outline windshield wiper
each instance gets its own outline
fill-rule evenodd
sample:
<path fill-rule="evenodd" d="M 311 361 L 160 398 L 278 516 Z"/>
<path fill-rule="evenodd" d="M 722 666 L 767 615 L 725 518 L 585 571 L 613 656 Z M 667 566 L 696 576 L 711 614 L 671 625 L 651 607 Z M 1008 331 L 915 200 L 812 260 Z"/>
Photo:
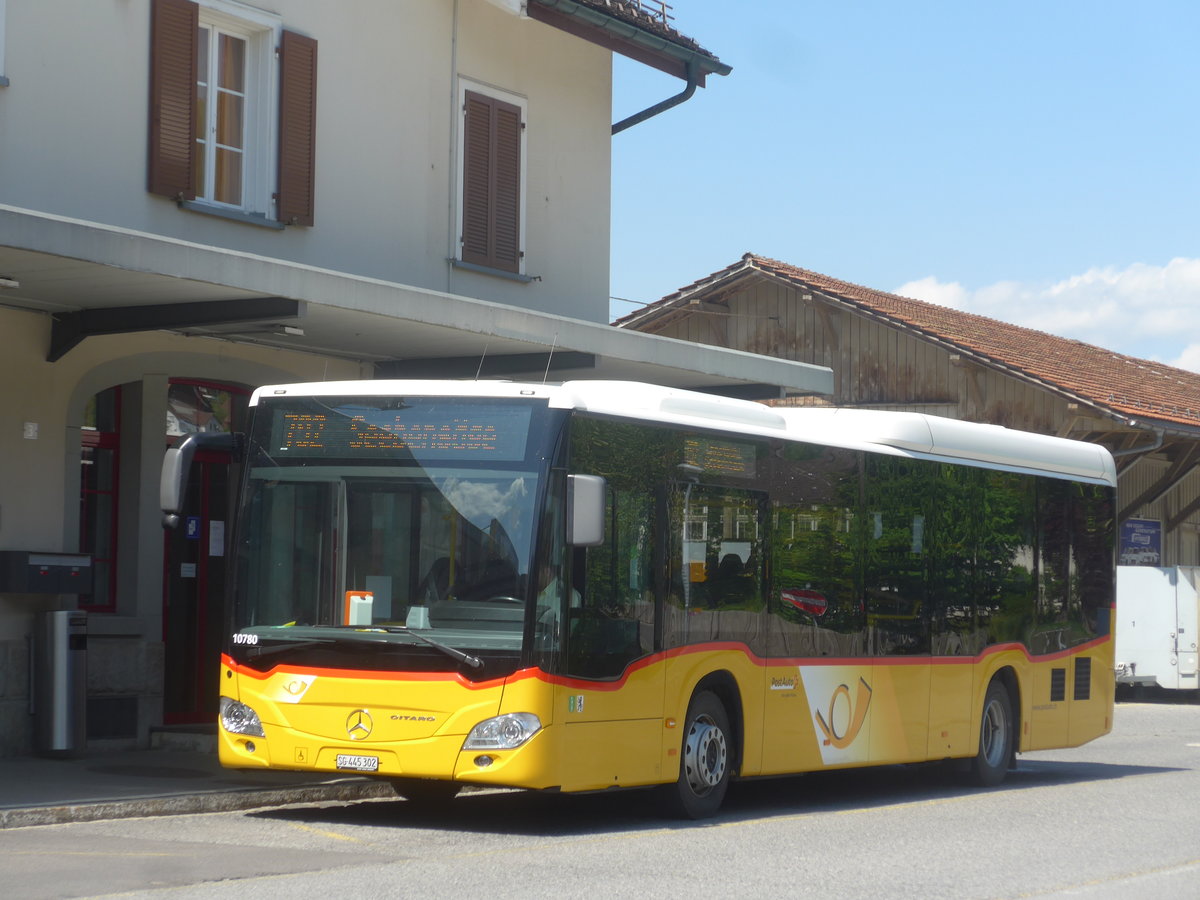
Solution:
<path fill-rule="evenodd" d="M 448 656 L 461 662 L 473 669 L 480 669 L 484 667 L 483 661 L 478 657 L 464 652 L 435 640 L 403 626 L 380 626 L 385 632 L 410 635 L 442 652 Z"/>
<path fill-rule="evenodd" d="M 480 669 L 484 667 L 483 661 L 477 657 L 454 648 L 421 634 L 404 626 L 385 625 L 351 626 L 332 626 L 339 628 L 344 628 L 362 632 L 380 632 L 394 634 L 402 634 L 411 636 L 431 646 L 457 661 L 461 662 L 473 669 Z"/>

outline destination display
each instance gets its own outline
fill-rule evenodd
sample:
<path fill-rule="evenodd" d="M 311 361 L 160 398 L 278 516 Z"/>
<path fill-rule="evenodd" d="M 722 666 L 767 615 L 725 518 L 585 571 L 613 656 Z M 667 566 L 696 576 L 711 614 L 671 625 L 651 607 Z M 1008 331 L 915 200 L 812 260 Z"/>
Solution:
<path fill-rule="evenodd" d="M 755 473 L 756 452 L 753 444 L 721 440 L 700 436 L 686 438 L 684 445 L 685 462 L 709 473 L 740 477 L 753 477 Z"/>
<path fill-rule="evenodd" d="M 393 399 L 372 406 L 362 399 L 321 399 L 270 402 L 272 417 L 270 452 L 278 457 L 393 458 L 407 454 L 419 459 L 489 459 L 511 461 L 524 459 L 532 411 L 531 407 L 458 401 Z"/>

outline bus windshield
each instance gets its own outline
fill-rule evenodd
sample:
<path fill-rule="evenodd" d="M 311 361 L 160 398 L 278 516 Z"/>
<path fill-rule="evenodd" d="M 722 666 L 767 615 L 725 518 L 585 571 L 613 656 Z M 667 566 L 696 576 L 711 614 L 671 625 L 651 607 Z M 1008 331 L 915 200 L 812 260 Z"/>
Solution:
<path fill-rule="evenodd" d="M 521 650 L 526 605 L 535 587 L 530 581 L 538 508 L 553 428 L 548 428 L 546 402 L 453 398 L 306 397 L 264 399 L 256 409 L 249 444 L 237 544 L 239 574 L 233 614 L 233 651 L 248 661 L 277 661 L 291 650 L 311 655 L 339 645 L 342 655 L 358 659 L 351 667 L 455 668 L 495 670 L 498 659 L 513 668 Z"/>

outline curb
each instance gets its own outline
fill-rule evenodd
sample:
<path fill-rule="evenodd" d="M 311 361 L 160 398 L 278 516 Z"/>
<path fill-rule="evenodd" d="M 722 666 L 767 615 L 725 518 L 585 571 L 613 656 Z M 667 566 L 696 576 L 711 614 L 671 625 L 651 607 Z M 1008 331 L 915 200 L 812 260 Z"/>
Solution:
<path fill-rule="evenodd" d="M 389 783 L 375 781 L 355 781 L 293 786 L 288 788 L 227 790 L 189 794 L 147 797 L 52 806 L 0 809 L 0 829 L 127 818 L 232 811 L 300 803 L 337 802 L 386 798 L 399 799 Z"/>

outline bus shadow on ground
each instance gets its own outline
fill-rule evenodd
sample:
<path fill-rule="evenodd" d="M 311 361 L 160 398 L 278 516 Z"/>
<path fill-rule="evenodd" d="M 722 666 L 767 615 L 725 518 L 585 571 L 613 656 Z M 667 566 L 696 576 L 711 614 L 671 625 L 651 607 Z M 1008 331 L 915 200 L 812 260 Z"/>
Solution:
<path fill-rule="evenodd" d="M 1163 773 L 1174 769 L 1164 767 L 1071 761 L 1021 760 L 1000 786 L 983 788 L 970 784 L 963 763 L 947 761 L 913 765 L 835 771 L 744 782 L 727 799 L 725 811 L 750 816 L 793 815 L 821 812 L 841 812 L 902 804 L 954 799 L 1052 786 L 1100 782 L 1142 775 Z"/>
<path fill-rule="evenodd" d="M 1116 702 L 1119 708 L 1122 703 L 1137 704 L 1142 703 L 1159 705 L 1188 706 L 1200 705 L 1200 689 L 1180 690 L 1167 689 L 1156 685 L 1150 686 L 1140 686 L 1118 685 L 1116 691 Z"/>
<path fill-rule="evenodd" d="M 751 780 L 732 784 L 720 814 L 710 819 L 695 821 L 674 818 L 661 789 L 635 789 L 589 794 L 563 795 L 516 791 L 467 792 L 454 800 L 434 805 L 415 804 L 401 799 L 279 808 L 248 813 L 251 817 L 334 826 L 413 828 L 471 833 L 558 836 L 696 828 L 764 818 L 802 816 L 962 798 L 1052 786 L 1098 782 L 1179 770 L 1168 767 L 1067 761 L 1022 760 L 999 787 L 985 789 L 968 785 L 959 766 L 948 762 L 836 771 Z"/>

